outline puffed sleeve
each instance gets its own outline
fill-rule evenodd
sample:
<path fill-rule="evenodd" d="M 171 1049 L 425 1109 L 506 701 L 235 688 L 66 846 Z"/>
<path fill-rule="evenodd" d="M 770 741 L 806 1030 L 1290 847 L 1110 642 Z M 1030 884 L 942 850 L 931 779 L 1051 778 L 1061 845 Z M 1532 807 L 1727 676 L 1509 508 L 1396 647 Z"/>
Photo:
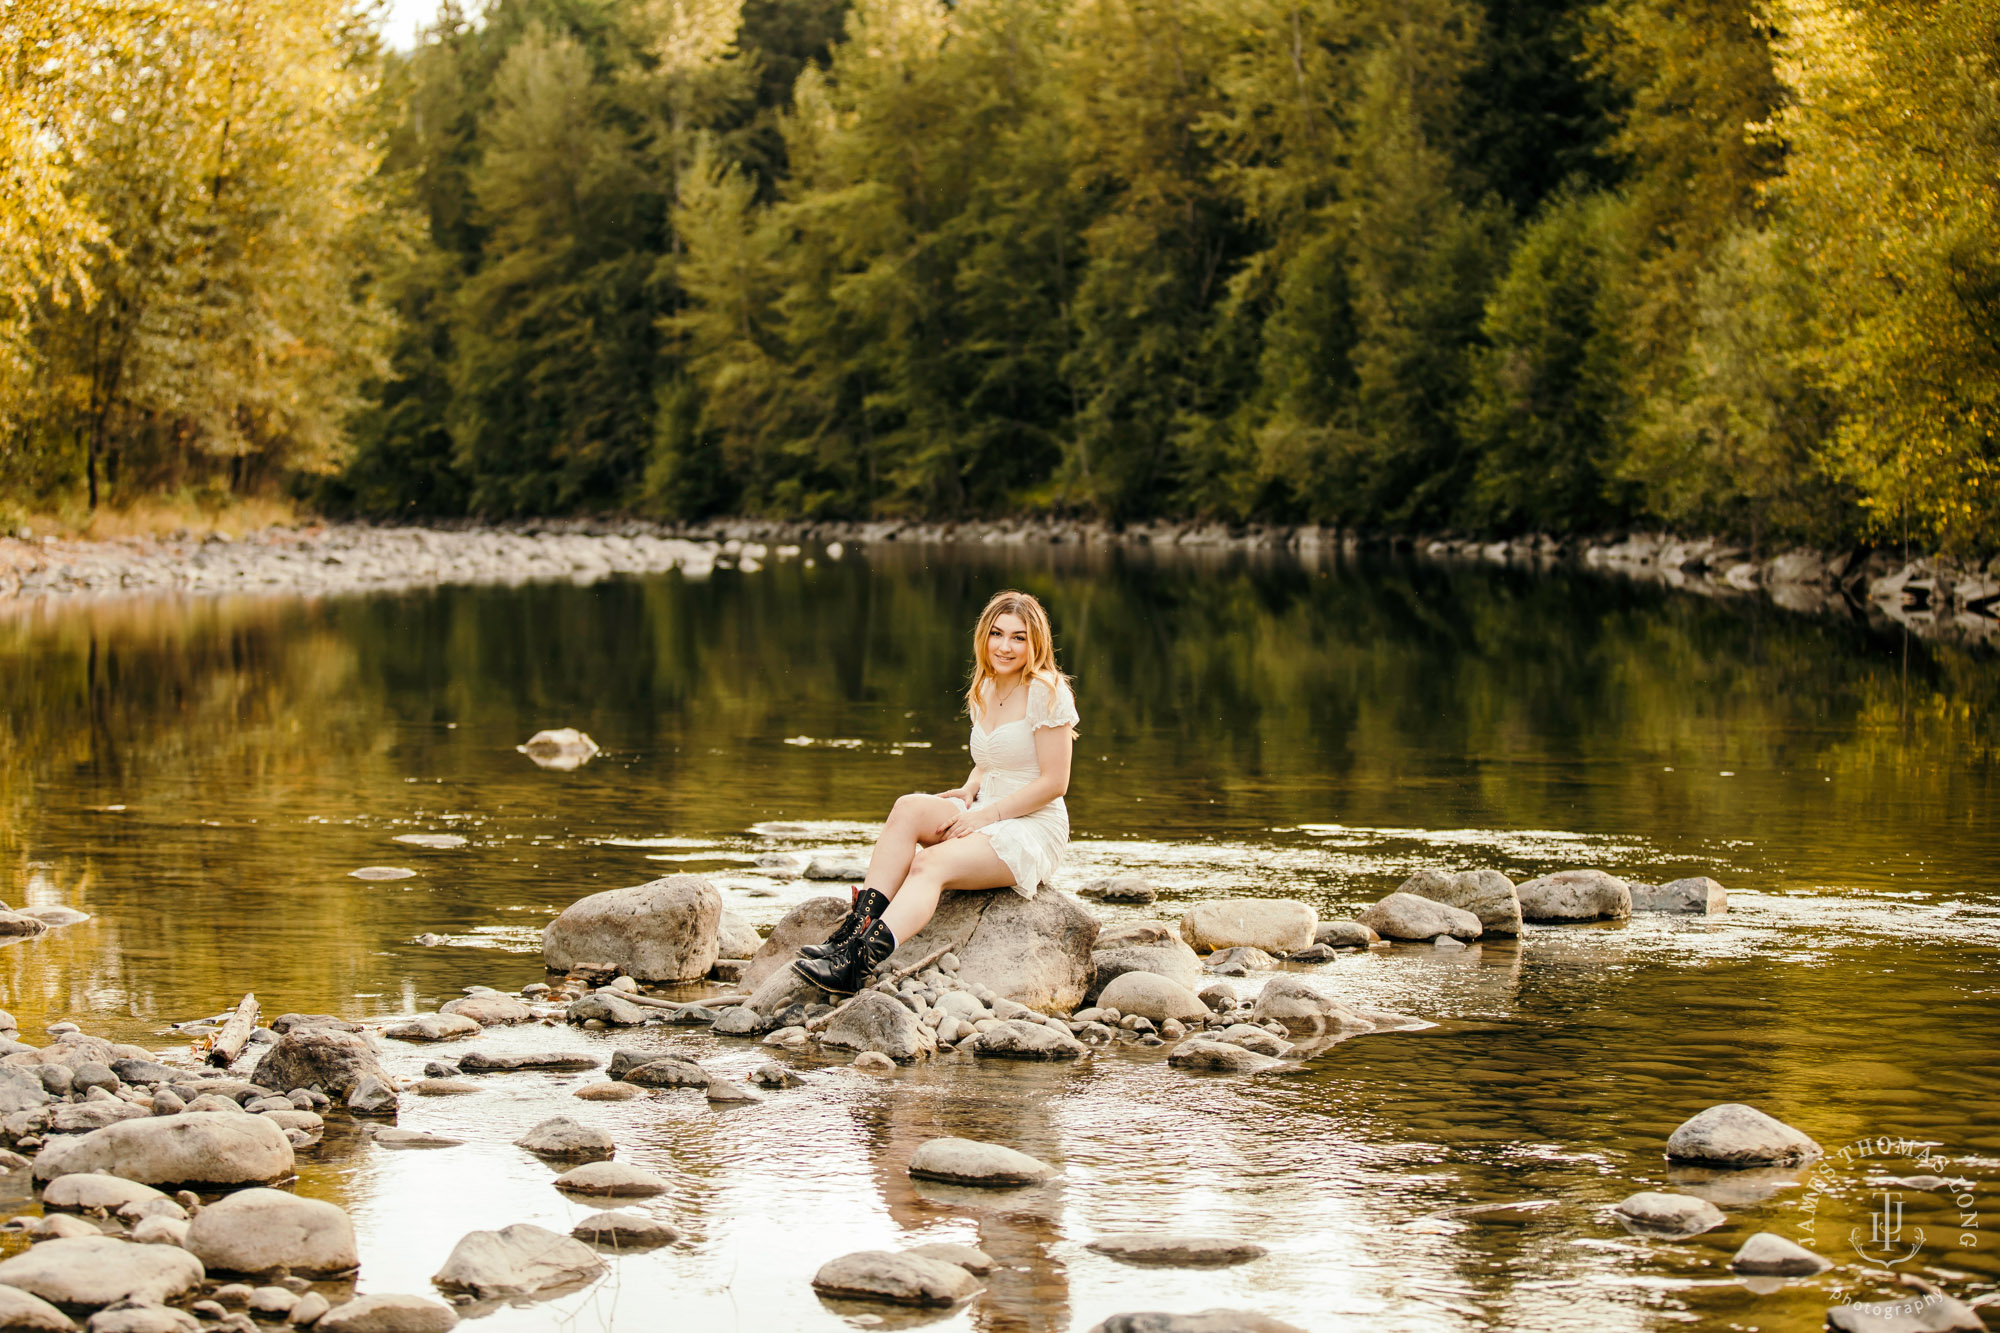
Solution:
<path fill-rule="evenodd" d="M 1073 693 L 1066 681 L 1052 686 L 1049 682 L 1038 679 L 1031 686 L 1028 702 L 1027 715 L 1033 730 L 1055 727 L 1076 727 L 1080 720 Z"/>

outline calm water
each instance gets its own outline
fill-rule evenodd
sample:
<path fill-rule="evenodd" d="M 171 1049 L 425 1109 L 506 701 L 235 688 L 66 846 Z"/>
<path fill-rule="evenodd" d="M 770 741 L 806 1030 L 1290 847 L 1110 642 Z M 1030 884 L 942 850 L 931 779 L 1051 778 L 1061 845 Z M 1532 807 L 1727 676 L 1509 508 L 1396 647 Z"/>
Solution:
<path fill-rule="evenodd" d="M 685 1247 L 625 1259 L 588 1291 L 487 1312 L 484 1329 L 651 1329 L 665 1311 L 712 1328 L 928 1327 L 1080 1332 L 1114 1311 L 1245 1306 L 1318 1330 L 1818 1328 L 1829 1302 L 1891 1291 L 1854 1253 L 1886 1176 L 1918 1170 L 1886 1159 L 1828 1171 L 1810 1238 L 1795 1182 L 1674 1182 L 1719 1191 L 1728 1225 L 1679 1243 L 1625 1236 L 1604 1206 L 1668 1179 L 1663 1141 L 1684 1117 L 1717 1101 L 1751 1101 L 1835 1146 L 1868 1135 L 1929 1141 L 1976 1184 L 1985 1230 L 1966 1231 L 1948 1197 L 1906 1190 L 1903 1234 L 1926 1230 L 1914 1271 L 1968 1300 L 2000 1288 L 2000 890 L 2000 673 L 1992 656 L 1882 638 L 1855 627 L 1562 574 L 1026 549 L 918 550 L 889 546 L 743 573 L 310 601 L 150 601 L 0 610 L 0 898 L 83 908 L 93 921 L 0 951 L 0 998 L 32 1041 L 53 1020 L 172 1051 L 170 1023 L 217 1012 L 251 989 L 275 1012 L 411 1013 L 476 982 L 510 989 L 540 978 L 539 927 L 577 895 L 688 868 L 712 875 L 736 909 L 766 925 L 816 887 L 753 873 L 759 852 L 860 846 L 894 794 L 961 781 L 965 722 L 954 714 L 972 616 L 991 590 L 1014 582 L 1048 601 L 1085 716 L 1074 785 L 1072 882 L 1120 869 L 1159 883 L 1164 917 L 1202 896 L 1292 895 L 1347 916 L 1422 866 L 1495 866 L 1517 876 L 1588 864 L 1649 881 L 1707 872 L 1731 889 L 1728 917 L 1547 930 L 1464 952 L 1380 950 L 1316 968 L 1342 994 L 1434 1019 L 1433 1029 L 1350 1041 L 1287 1078 L 1189 1077 L 1136 1050 L 1053 1070 L 945 1061 L 880 1080 L 828 1066 L 799 1090 L 722 1112 L 689 1093 L 619 1105 L 574 1102 L 570 1080 L 520 1075 L 477 1097 L 414 1102 L 401 1122 L 466 1138 L 463 1148 L 396 1153 L 332 1132 L 299 1186 L 349 1205 L 362 1226 L 363 1289 L 419 1291 L 466 1229 L 581 1216 L 510 1141 L 544 1115 L 570 1112 L 613 1128 L 621 1154 L 674 1182 L 655 1209 L 691 1233 Z M 972 1307 L 942 1317 L 819 1302 L 806 1281 L 826 1257 L 931 1240 L 977 1241 L 1004 1265 Z M 911 1184 L 900 1165 L 922 1139 L 953 1132 L 1004 1140 L 1062 1165 L 1057 1184 L 994 1198 Z M 1154 1223 L 1255 1236 L 1271 1256 L 1221 1273 L 1127 1268 L 1082 1248 L 1096 1233 Z M 1735 1246 L 1765 1228 L 1808 1241 L 1842 1267 L 1760 1294 L 1726 1272 Z M 575 773 L 539 770 L 513 748 L 542 726 L 587 729 L 607 752 Z M 760 1064 L 764 1048 L 669 1029 L 615 1043 L 690 1046 L 724 1070 Z M 485 1041 L 610 1049 L 601 1036 L 537 1028 Z M 431 852 L 392 841 L 405 832 L 461 832 L 469 848 Z M 365 884 L 347 871 L 406 865 L 416 878 Z M 434 1052 L 394 1050 L 392 1069 L 414 1074 Z M 806 834 L 759 834 L 761 821 L 803 821 Z"/>

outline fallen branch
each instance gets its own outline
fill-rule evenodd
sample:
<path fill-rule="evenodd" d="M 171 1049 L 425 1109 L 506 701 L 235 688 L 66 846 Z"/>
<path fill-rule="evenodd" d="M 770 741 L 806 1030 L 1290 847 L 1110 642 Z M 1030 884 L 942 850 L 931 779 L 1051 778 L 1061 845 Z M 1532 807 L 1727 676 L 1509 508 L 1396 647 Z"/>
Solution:
<path fill-rule="evenodd" d="M 807 1021 L 804 1025 L 808 1031 L 820 1031 L 830 1024 L 838 1015 L 864 995 L 883 984 L 894 985 L 935 963 L 953 950 L 948 946 L 939 949 L 930 955 L 857 993 L 828 1013 Z"/>
<path fill-rule="evenodd" d="M 255 1029 L 260 1007 L 254 993 L 245 995 L 234 1012 L 226 1021 L 214 1040 L 207 1057 L 208 1063 L 214 1066 L 226 1068 L 238 1057 Z"/>

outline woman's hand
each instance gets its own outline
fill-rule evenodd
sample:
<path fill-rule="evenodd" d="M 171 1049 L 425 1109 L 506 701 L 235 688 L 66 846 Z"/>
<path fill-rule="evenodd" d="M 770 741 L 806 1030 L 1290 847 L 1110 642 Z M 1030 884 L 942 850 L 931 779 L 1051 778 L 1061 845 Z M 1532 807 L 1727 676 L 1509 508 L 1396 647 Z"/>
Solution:
<path fill-rule="evenodd" d="M 968 809 L 949 825 L 945 831 L 945 838 L 959 838 L 977 832 L 996 821 L 990 808 Z"/>
<path fill-rule="evenodd" d="M 972 793 L 963 787 L 934 793 L 941 799 L 962 801 L 969 805 L 973 798 Z"/>

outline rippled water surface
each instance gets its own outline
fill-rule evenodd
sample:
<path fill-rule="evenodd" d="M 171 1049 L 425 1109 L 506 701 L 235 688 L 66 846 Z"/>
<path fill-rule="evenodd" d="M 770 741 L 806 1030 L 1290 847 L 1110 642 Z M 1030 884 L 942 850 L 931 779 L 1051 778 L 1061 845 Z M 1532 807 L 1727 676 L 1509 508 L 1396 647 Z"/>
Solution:
<path fill-rule="evenodd" d="M 184 1052 L 169 1024 L 218 1012 L 252 989 L 266 1008 L 380 1017 L 430 1008 L 472 983 L 511 989 L 541 978 L 539 928 L 577 895 L 685 869 L 711 875 L 733 906 L 763 926 L 822 886 L 756 873 L 761 853 L 861 847 L 894 794 L 961 781 L 965 720 L 955 715 L 972 616 L 991 590 L 1014 582 L 1048 601 L 1082 707 L 1069 885 L 1115 870 L 1152 878 L 1163 918 L 1200 897 L 1280 894 L 1347 916 L 1426 865 L 1538 873 L 1585 864 L 1652 881 L 1705 872 L 1730 888 L 1729 915 L 1549 929 L 1455 953 L 1403 945 L 1311 968 L 1342 995 L 1433 1019 L 1430 1029 L 1351 1040 L 1287 1076 L 1189 1076 L 1132 1047 L 1055 1069 L 948 1059 L 881 1079 L 797 1058 L 808 1084 L 727 1110 L 685 1092 L 620 1105 L 574 1101 L 579 1076 L 497 1075 L 478 1097 L 407 1101 L 401 1123 L 466 1139 L 461 1148 L 394 1152 L 333 1126 L 298 1187 L 350 1206 L 362 1229 L 362 1289 L 420 1291 L 465 1230 L 583 1216 L 510 1140 L 545 1115 L 570 1112 L 613 1129 L 621 1154 L 673 1183 L 651 1209 L 690 1233 L 682 1247 L 617 1259 L 607 1280 L 544 1302 L 485 1309 L 479 1327 L 1082 1330 L 1118 1310 L 1249 1307 L 1316 1330 L 1818 1328 L 1829 1303 L 1898 1290 L 1859 1257 L 1884 1188 L 1900 1189 L 1906 1272 L 1970 1301 L 2000 1289 L 2000 923 L 1996 665 L 1991 656 L 1880 637 L 1860 627 L 1561 574 L 1017 549 L 919 550 L 886 545 L 746 572 L 324 600 L 149 601 L 0 608 L 0 896 L 16 906 L 71 904 L 94 919 L 0 951 L 0 998 L 33 1042 L 49 1022 Z M 1838 1146 L 1867 1136 L 1933 1143 L 1979 1198 L 1975 1224 L 1944 1194 L 1882 1183 L 1917 1171 L 1889 1155 L 1822 1168 L 1810 1181 L 1670 1172 L 1665 1136 L 1695 1110 L 1740 1099 Z M 807 1280 L 832 1255 L 937 1240 L 978 1242 L 1002 1264 L 973 1305 L 943 1316 L 819 1301 Z M 1002 1140 L 1062 1166 L 1055 1184 L 994 1197 L 911 1182 L 902 1169 L 916 1143 L 945 1132 Z M 1157 1224 L 1255 1237 L 1271 1254 L 1222 1272 L 1128 1268 L 1083 1248 L 1098 1233 Z M 748 1071 L 767 1050 L 678 1028 L 612 1035 L 533 1027 L 479 1039 L 490 1048 L 680 1045 L 722 1070 Z M 1604 1209 L 1638 1188 L 1708 1192 L 1730 1221 L 1690 1242 L 1628 1237 Z M 1840 1266 L 1809 1282 L 1746 1284 L 1728 1273 L 1729 1254 L 1758 1229 L 1804 1239 Z M 588 730 L 606 752 L 576 772 L 539 770 L 514 747 L 540 727 Z M 465 849 L 423 850 L 397 834 L 462 833 Z M 440 1051 L 395 1049 L 391 1069 L 412 1075 Z M 413 878 L 363 883 L 350 870 L 407 866 Z"/>

